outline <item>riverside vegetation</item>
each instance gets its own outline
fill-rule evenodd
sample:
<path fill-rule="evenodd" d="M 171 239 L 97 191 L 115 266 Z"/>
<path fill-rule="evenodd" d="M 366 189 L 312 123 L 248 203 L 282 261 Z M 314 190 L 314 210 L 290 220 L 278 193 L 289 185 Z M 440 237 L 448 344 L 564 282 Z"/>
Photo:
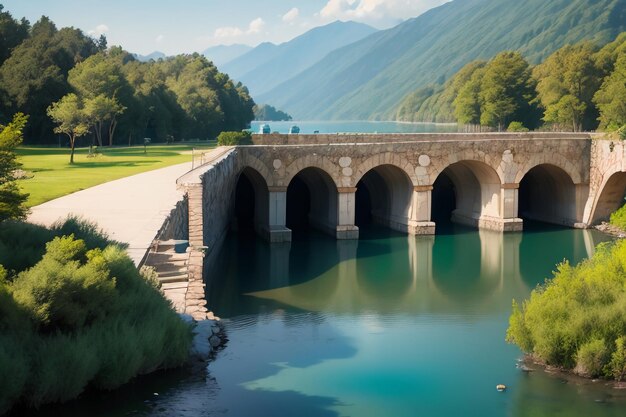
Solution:
<path fill-rule="evenodd" d="M 519 305 L 515 300 L 506 339 L 514 343 L 538 362 L 572 371 L 585 377 L 603 377 L 622 381 L 626 376 L 626 240 L 619 240 L 612 244 L 600 244 L 592 258 L 572 267 L 567 261 L 559 265 L 552 280 L 548 280 L 533 291 L 529 300 Z"/>
<path fill-rule="evenodd" d="M 191 327 L 180 319 L 162 295 L 154 282 L 141 275 L 122 247 L 110 241 L 92 225 L 71 219 L 50 229 L 24 223 L 8 221 L 0 223 L 0 373 L 5 376 L 0 379 L 0 414 L 17 403 L 35 407 L 45 403 L 65 401 L 76 397 L 87 388 L 114 389 L 138 375 L 160 369 L 180 366 L 187 360 L 192 338 Z"/>

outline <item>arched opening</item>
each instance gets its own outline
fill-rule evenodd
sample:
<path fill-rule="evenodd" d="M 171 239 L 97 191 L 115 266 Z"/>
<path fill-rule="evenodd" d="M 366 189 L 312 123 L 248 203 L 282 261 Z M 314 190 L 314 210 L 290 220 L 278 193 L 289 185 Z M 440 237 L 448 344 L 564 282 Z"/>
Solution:
<path fill-rule="evenodd" d="M 357 189 L 355 199 L 355 223 L 360 228 L 373 223 L 381 224 L 395 230 L 406 232 L 408 228 L 413 191 L 413 185 L 407 174 L 401 169 L 392 165 L 381 165 L 370 170 L 363 176 L 357 184 Z"/>
<path fill-rule="evenodd" d="M 476 227 L 480 221 L 490 218 L 500 219 L 500 199 L 501 181 L 494 169 L 484 163 L 476 161 L 462 161 L 450 165 L 440 173 L 433 185 L 432 198 L 432 212 L 431 217 L 437 225 L 437 233 L 447 232 L 451 223 L 458 223 Z"/>
<path fill-rule="evenodd" d="M 309 231 L 311 229 L 316 229 L 334 236 L 336 232 L 337 222 L 337 188 L 329 174 L 318 168 L 310 167 L 304 169 L 294 176 L 290 182 L 287 191 L 287 200 L 286 223 L 287 227 L 296 233 Z"/>
<path fill-rule="evenodd" d="M 610 215 L 618 209 L 625 203 L 626 185 L 626 172 L 617 172 L 610 177 L 601 191 L 600 195 L 598 198 L 594 212 L 591 220 L 591 224 L 597 224 L 603 221 L 607 221 L 610 219 Z"/>
<path fill-rule="evenodd" d="M 562 169 L 554 165 L 542 164 L 535 167 L 528 171 L 520 183 L 518 212 L 520 217 L 525 220 L 525 228 L 532 227 L 532 223 L 527 223 L 527 220 L 569 226 L 573 226 L 577 221 L 576 196 L 576 188 L 570 176 Z"/>
<path fill-rule="evenodd" d="M 267 228 L 269 217 L 268 211 L 269 207 L 268 199 L 269 195 L 268 188 L 265 180 L 257 171 L 249 167 L 245 167 L 242 171 L 238 179 L 235 191 L 235 195 L 234 214 L 232 224 L 234 230 L 241 234 L 251 234 L 255 232 L 260 232 L 263 228 Z"/>

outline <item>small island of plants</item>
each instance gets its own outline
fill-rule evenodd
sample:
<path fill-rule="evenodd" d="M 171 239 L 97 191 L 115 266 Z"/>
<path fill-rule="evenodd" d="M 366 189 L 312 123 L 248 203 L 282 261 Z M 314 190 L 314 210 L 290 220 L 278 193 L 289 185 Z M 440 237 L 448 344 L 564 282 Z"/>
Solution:
<path fill-rule="evenodd" d="M 507 341 L 516 344 L 536 362 L 568 370 L 585 377 L 601 377 L 622 381 L 626 376 L 626 240 L 620 240 L 612 244 L 601 244 L 592 258 L 572 267 L 567 261 L 559 265 L 553 279 L 535 289 L 530 298 L 520 306 L 514 300 Z"/>

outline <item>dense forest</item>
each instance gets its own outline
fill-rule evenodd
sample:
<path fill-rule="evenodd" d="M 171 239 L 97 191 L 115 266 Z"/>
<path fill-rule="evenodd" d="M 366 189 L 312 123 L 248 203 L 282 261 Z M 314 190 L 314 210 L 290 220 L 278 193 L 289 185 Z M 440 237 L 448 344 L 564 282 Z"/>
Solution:
<path fill-rule="evenodd" d="M 613 131 L 626 125 L 626 41 L 626 33 L 622 33 L 612 42 L 600 47 L 588 42 L 564 46 L 549 56 L 541 63 L 533 68 L 519 52 L 502 52 L 489 61 L 476 60 L 466 65 L 444 84 L 421 88 L 406 96 L 397 112 L 397 119 L 405 121 L 450 122 L 488 126 L 501 130 L 505 129 L 513 122 L 515 127 L 523 126 L 533 129 L 542 126 L 547 129 L 585 131 L 599 129 Z"/>
<path fill-rule="evenodd" d="M 254 108 L 254 120 L 261 121 L 289 121 L 293 118 L 288 114 L 282 111 L 278 110 L 270 105 L 265 104 L 261 105 L 256 105 Z"/>
<path fill-rule="evenodd" d="M 5 124 L 18 112 L 29 115 L 29 122 L 25 132 L 25 142 L 32 144 L 57 143 L 60 137 L 54 134 L 67 134 L 71 141 L 82 136 L 87 138 L 86 142 L 105 145 L 143 143 L 144 136 L 158 142 L 214 138 L 222 130 L 239 130 L 246 127 L 253 118 L 254 103 L 245 86 L 232 80 L 200 54 L 182 55 L 158 61 L 140 62 L 120 47 L 107 47 L 106 38 L 93 39 L 74 27 L 58 29 L 46 16 L 31 25 L 26 19 L 16 20 L 0 3 L 0 123 Z"/>

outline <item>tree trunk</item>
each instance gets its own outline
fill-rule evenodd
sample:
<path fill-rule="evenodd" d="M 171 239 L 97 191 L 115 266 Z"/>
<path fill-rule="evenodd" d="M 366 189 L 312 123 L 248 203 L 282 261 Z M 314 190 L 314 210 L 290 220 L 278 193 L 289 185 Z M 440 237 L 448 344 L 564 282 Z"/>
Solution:
<path fill-rule="evenodd" d="M 74 159 L 75 141 L 75 137 L 74 137 L 71 135 L 69 135 L 70 139 L 70 145 L 71 149 L 70 158 L 70 164 L 74 164 Z"/>
<path fill-rule="evenodd" d="M 109 146 L 112 146 L 113 144 L 113 137 L 114 133 L 117 123 L 115 119 L 116 118 L 113 118 L 110 124 L 109 129 Z"/>

